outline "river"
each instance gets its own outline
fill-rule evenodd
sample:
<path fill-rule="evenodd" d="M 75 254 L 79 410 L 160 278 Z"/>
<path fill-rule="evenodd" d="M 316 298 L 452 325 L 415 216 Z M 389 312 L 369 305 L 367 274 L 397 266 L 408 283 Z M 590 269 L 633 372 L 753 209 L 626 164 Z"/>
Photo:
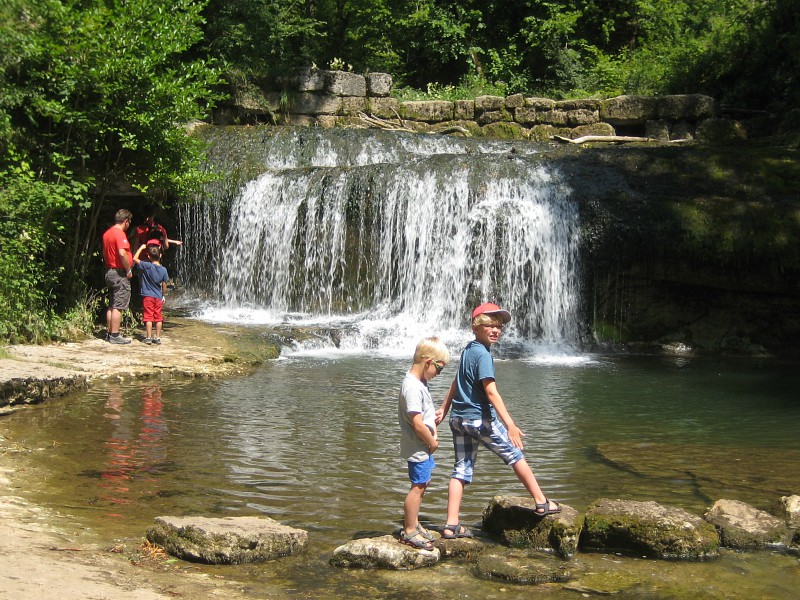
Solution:
<path fill-rule="evenodd" d="M 69 514 L 110 543 L 137 542 L 158 515 L 264 515 L 310 532 L 308 553 L 257 566 L 203 567 L 207 572 L 239 580 L 259 598 L 259 590 L 276 585 L 303 598 L 340 597 L 411 598 L 425 590 L 440 589 L 445 598 L 530 598 L 531 588 L 475 579 L 468 565 L 449 562 L 410 573 L 344 571 L 327 565 L 333 549 L 353 538 L 391 533 L 400 526 L 407 483 L 404 464 L 398 455 L 397 392 L 409 360 L 392 356 L 330 350 L 292 353 L 262 366 L 251 376 L 222 380 L 179 380 L 97 384 L 84 393 L 52 401 L 6 417 L 3 422 L 17 444 L 32 450 L 26 476 L 47 484 L 30 499 Z M 782 495 L 800 492 L 798 370 L 777 361 L 664 356 L 574 354 L 497 360 L 498 386 L 525 437 L 526 453 L 546 494 L 581 511 L 599 497 L 654 500 L 701 514 L 718 498 L 735 498 L 769 510 Z M 582 553 L 573 559 L 585 569 L 623 569 L 630 581 L 620 597 L 789 598 L 800 592 L 800 560 L 784 553 L 767 551 L 740 554 L 724 553 L 720 558 L 699 563 L 657 561 Z M 482 510 L 495 494 L 521 495 L 525 491 L 499 459 L 482 450 L 476 469 L 476 482 L 467 489 L 461 521 L 479 528 Z M 435 528 L 443 524 L 451 456 L 450 431 L 443 425 L 437 468 L 422 508 L 421 521 Z M 452 363 L 430 385 L 439 403 L 456 369 Z M 556 586 L 547 588 L 551 598 L 575 598 L 575 592 Z"/>

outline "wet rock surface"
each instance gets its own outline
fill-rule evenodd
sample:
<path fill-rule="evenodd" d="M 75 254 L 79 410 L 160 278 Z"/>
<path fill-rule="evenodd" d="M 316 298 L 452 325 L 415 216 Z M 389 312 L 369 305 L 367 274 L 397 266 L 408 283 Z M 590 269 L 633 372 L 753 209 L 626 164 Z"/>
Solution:
<path fill-rule="evenodd" d="M 568 506 L 562 504 L 562 512 L 544 516 L 536 513 L 534 500 L 528 497 L 495 496 L 483 514 L 483 529 L 506 545 L 553 552 L 563 557 L 570 557 L 576 553 L 583 520 L 579 512 Z"/>
<path fill-rule="evenodd" d="M 54 397 L 62 396 L 83 388 L 98 380 L 118 380 L 167 377 L 213 378 L 247 374 L 262 361 L 277 358 L 280 346 L 273 338 L 253 330 L 231 326 L 214 326 L 179 317 L 170 317 L 165 324 L 161 346 L 142 344 L 142 337 L 138 332 L 126 333 L 132 337 L 132 344 L 113 346 L 100 337 L 74 342 L 39 345 L 15 345 L 4 348 L 10 357 L 0 359 L 0 414 Z"/>
<path fill-rule="evenodd" d="M 715 528 L 700 517 L 678 508 L 664 506 L 654 502 L 643 502 L 604 498 L 593 502 L 587 510 L 580 545 L 584 550 L 621 552 L 629 554 L 668 559 L 697 559 L 718 555 L 719 539 Z"/>
<path fill-rule="evenodd" d="M 536 585 L 548 583 L 562 583 L 570 580 L 574 576 L 568 564 L 563 561 L 542 553 L 538 554 L 517 550 L 503 553 L 488 552 L 480 556 L 476 561 L 475 570 L 477 576 L 483 578 L 501 580 L 523 585 Z"/>
<path fill-rule="evenodd" d="M 790 532 L 783 520 L 740 501 L 734 500 L 721 499 L 716 501 L 712 507 L 705 515 L 705 519 L 717 527 L 719 531 L 721 544 L 726 547 L 737 549 L 748 549 L 786 546 L 790 538 Z"/>
<path fill-rule="evenodd" d="M 239 517 L 217 518 L 164 516 L 155 518 L 156 524 L 147 531 L 147 540 L 162 547 L 170 554 L 185 560 L 210 564 L 237 564 L 266 561 L 298 553 L 306 548 L 308 536 L 306 531 L 285 526 L 268 517 Z"/>
<path fill-rule="evenodd" d="M 429 551 L 415 549 L 407 545 L 400 543 L 398 539 L 391 535 L 354 540 L 336 548 L 330 559 L 330 564 L 337 567 L 349 568 L 372 569 L 409 570 L 436 564 L 440 558 L 440 551 L 437 547 Z"/>

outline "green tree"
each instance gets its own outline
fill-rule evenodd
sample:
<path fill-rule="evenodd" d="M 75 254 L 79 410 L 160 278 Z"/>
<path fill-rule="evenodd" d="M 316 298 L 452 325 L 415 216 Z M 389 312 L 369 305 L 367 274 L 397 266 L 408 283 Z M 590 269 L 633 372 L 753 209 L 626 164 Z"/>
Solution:
<path fill-rule="evenodd" d="M 8 0 L 0 14 L 5 52 L 0 64 L 0 138 L 4 150 L 0 164 L 0 194 L 3 198 L 1 219 L 21 231 L 30 225 L 42 235 L 22 249 L 18 257 L 4 254 L 4 260 L 36 261 L 35 280 L 55 282 L 49 297 L 68 305 L 83 293 L 90 265 L 96 264 L 99 221 L 112 187 L 127 183 L 156 198 L 186 190 L 202 176 L 198 168 L 203 148 L 180 125 L 204 118 L 220 95 L 215 89 L 221 82 L 218 70 L 208 60 L 186 60 L 185 53 L 201 39 L 202 3 L 190 0 L 92 0 L 61 2 L 57 0 Z M 14 212 L 9 207 L 27 197 L 27 209 Z M 57 277 L 64 269 L 70 276 Z"/>
<path fill-rule="evenodd" d="M 209 54 L 222 60 L 228 67 L 248 77 L 265 77 L 282 73 L 301 66 L 307 66 L 319 56 L 323 24 L 314 17 L 317 11 L 314 1 L 288 0 L 209 0 L 204 10 L 207 20 L 204 28 L 205 36 L 203 47 Z"/>

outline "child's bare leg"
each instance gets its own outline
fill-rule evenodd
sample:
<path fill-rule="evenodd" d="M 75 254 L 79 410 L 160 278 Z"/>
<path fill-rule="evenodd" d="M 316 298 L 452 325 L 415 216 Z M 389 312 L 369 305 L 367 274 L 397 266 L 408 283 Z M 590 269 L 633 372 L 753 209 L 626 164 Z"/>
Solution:
<path fill-rule="evenodd" d="M 412 535 L 419 524 L 418 517 L 427 484 L 412 484 L 404 503 L 404 526 L 405 534 Z"/>
<path fill-rule="evenodd" d="M 161 337 L 162 323 L 163 322 L 159 321 L 157 322 L 156 323 L 156 337 L 159 338 Z"/>
<path fill-rule="evenodd" d="M 539 485 L 527 461 L 523 458 L 512 465 L 514 472 L 537 504 L 543 504 L 546 498 Z M 551 501 L 548 508 L 555 509 L 556 507 L 555 503 Z"/>
<path fill-rule="evenodd" d="M 148 321 L 145 323 L 146 327 L 146 335 L 147 339 L 152 337 L 152 322 Z"/>
<path fill-rule="evenodd" d="M 460 523 L 459 515 L 460 513 L 460 506 L 463 496 L 464 488 L 466 484 L 464 481 L 456 478 L 451 478 L 449 483 L 447 509 L 447 519 L 446 524 L 453 525 Z"/>

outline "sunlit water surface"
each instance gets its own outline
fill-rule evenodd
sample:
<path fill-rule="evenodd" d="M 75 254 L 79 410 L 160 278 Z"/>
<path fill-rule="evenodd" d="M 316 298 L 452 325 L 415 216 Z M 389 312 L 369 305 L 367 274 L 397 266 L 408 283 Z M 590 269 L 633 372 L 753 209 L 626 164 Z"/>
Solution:
<path fill-rule="evenodd" d="M 407 573 L 343 571 L 327 565 L 332 550 L 352 538 L 390 533 L 399 527 L 407 484 L 405 466 L 398 453 L 397 394 L 408 360 L 354 356 L 294 356 L 266 364 L 251 376 L 225 380 L 150 381 L 93 385 L 91 390 L 5 417 L 0 426 L 6 439 L 33 451 L 31 477 L 45 483 L 34 500 L 68 513 L 109 540 L 140 539 L 157 515 L 264 515 L 310 532 L 308 553 L 258 566 L 204 567 L 209 572 L 243 580 L 256 595 L 266 586 L 277 585 L 295 597 L 317 598 L 344 595 L 381 598 L 415 597 L 422 590 L 440 589 L 449 598 L 524 598 L 534 592 L 530 588 L 475 580 L 468 566 L 451 563 Z M 663 474 L 643 473 L 610 460 L 597 449 L 610 444 L 624 453 L 626 448 L 663 447 L 665 464 L 680 460 L 687 449 L 708 448 L 778 455 L 800 451 L 800 375 L 794 367 L 765 362 L 666 357 L 592 357 L 557 361 L 497 360 L 498 385 L 515 419 L 526 434 L 526 453 L 547 495 L 581 510 L 598 497 L 655 500 L 701 514 L 718 497 L 709 497 L 709 488 L 665 468 Z M 652 577 L 630 597 L 782 598 L 800 595 L 800 560 L 784 553 L 730 554 L 703 564 L 629 560 L 631 567 L 652 571 Z M 461 522 L 478 527 L 483 510 L 494 494 L 524 494 L 510 469 L 487 451 L 480 452 L 475 481 L 466 491 Z M 443 425 L 436 469 L 420 518 L 431 526 L 443 525 L 451 454 L 450 430 Z M 768 509 L 781 493 L 800 493 L 799 481 L 793 490 L 772 489 L 761 494 L 757 484 L 729 490 L 730 496 Z M 430 386 L 438 405 L 455 370 L 451 364 Z M 596 570 L 614 556 L 578 555 Z M 580 596 L 561 588 L 547 591 L 552 598 Z M 748 479 L 748 464 L 743 464 L 742 482 Z"/>

